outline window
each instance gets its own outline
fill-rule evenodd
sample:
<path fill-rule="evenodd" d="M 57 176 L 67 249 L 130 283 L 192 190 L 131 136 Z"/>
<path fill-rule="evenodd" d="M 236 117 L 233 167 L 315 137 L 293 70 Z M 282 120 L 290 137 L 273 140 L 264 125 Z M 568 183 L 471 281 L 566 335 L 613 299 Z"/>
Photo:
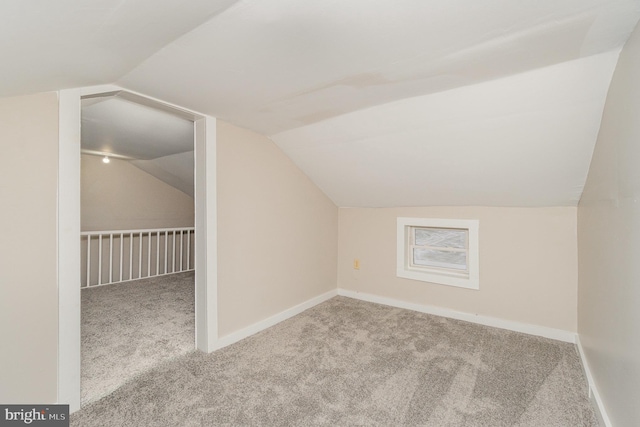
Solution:
<path fill-rule="evenodd" d="M 413 218 L 397 218 L 397 276 L 410 279 L 473 289 L 479 289 L 478 230 L 479 226 L 479 220 L 460 220 Z"/>

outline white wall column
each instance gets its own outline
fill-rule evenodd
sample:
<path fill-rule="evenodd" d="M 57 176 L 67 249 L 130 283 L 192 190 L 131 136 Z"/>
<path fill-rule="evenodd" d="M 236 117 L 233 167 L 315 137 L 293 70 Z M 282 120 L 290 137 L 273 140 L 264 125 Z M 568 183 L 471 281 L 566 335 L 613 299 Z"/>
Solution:
<path fill-rule="evenodd" d="M 195 295 L 196 313 L 196 347 L 201 351 L 210 352 L 216 349 L 218 334 L 217 303 L 217 215 L 216 192 L 216 119 L 211 117 L 204 117 L 195 121 L 195 189 L 196 265 L 195 279 L 196 283 Z"/>
<path fill-rule="evenodd" d="M 58 275 L 57 279 L 59 304 L 58 313 L 58 402 L 70 404 L 70 413 L 80 409 L 80 345 L 81 341 L 80 318 L 80 140 L 80 123 L 81 119 L 80 92 L 73 89 L 59 91 L 59 121 L 58 196 Z"/>

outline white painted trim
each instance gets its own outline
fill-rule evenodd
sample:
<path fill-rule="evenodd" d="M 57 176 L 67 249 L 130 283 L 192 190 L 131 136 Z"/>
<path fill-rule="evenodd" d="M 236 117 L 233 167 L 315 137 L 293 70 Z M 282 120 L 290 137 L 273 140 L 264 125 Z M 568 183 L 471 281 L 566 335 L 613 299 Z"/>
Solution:
<path fill-rule="evenodd" d="M 523 333 L 552 339 L 565 342 L 574 343 L 576 335 L 574 332 L 517 322 L 486 316 L 461 312 L 445 308 L 407 302 L 385 297 L 338 288 L 338 295 L 369 302 L 381 304 L 420 312 L 474 323 Z"/>
<path fill-rule="evenodd" d="M 301 313 L 306 310 L 337 296 L 337 290 L 332 290 L 297 305 L 249 326 L 225 336 L 219 339 L 217 343 L 217 349 L 223 348 L 275 325 L 296 315 Z"/>
<path fill-rule="evenodd" d="M 135 99 L 158 105 L 165 109 L 179 111 L 181 115 L 193 118 L 196 129 L 195 154 L 196 160 L 195 183 L 200 192 L 196 191 L 196 242 L 201 242 L 196 251 L 197 264 L 195 284 L 196 290 L 196 347 L 205 351 L 212 351 L 216 348 L 217 330 L 217 269 L 216 174 L 216 119 L 181 107 L 176 105 L 113 85 L 103 85 L 59 91 L 58 223 L 57 227 L 58 241 L 58 392 L 57 403 L 70 404 L 70 413 L 80 409 L 80 253 L 79 249 L 80 229 L 80 124 L 81 97 L 111 93 L 127 96 L 128 91 Z"/>
<path fill-rule="evenodd" d="M 419 218 L 397 217 L 397 277 L 475 290 L 479 290 L 479 220 L 453 219 Z M 409 268 L 409 262 L 410 256 L 408 248 L 410 239 L 409 232 L 409 227 L 459 228 L 468 230 L 468 275 L 449 274 L 426 269 L 422 271 Z"/>
<path fill-rule="evenodd" d="M 102 94 L 111 92 L 115 92 L 123 90 L 121 87 L 113 84 L 105 84 L 103 85 L 98 85 L 82 87 L 74 89 L 79 91 L 79 97 L 90 97 Z"/>
<path fill-rule="evenodd" d="M 116 95 L 128 100 L 157 108 L 162 106 L 169 107 L 172 114 L 177 114 L 194 121 L 204 117 L 208 117 L 207 115 L 198 111 L 183 107 L 164 100 L 146 95 L 142 93 L 113 84 L 106 84 L 80 88 L 80 96 L 85 97 L 89 97 L 97 95 L 107 94 Z"/>
<path fill-rule="evenodd" d="M 195 297 L 196 317 L 195 332 L 196 348 L 207 353 L 215 351 L 218 334 L 217 285 L 217 236 L 216 167 L 216 130 L 217 122 L 215 118 L 209 117 L 204 117 L 194 121 L 195 145 L 195 222 L 196 231 L 195 278 L 196 286 Z"/>
<path fill-rule="evenodd" d="M 601 426 L 612 427 L 611 421 L 608 415 L 603 401 L 595 384 L 593 376 L 588 363 L 587 358 L 581 343 L 579 333 L 576 337 L 576 343 L 578 351 L 589 387 L 589 396 L 593 404 L 597 416 Z"/>
<path fill-rule="evenodd" d="M 81 341 L 80 308 L 80 100 L 79 90 L 63 90 L 58 93 L 58 114 L 59 122 L 58 148 L 57 243 L 58 329 L 57 402 L 70 404 L 70 413 L 80 409 L 81 396 L 80 391 L 80 345 Z"/>

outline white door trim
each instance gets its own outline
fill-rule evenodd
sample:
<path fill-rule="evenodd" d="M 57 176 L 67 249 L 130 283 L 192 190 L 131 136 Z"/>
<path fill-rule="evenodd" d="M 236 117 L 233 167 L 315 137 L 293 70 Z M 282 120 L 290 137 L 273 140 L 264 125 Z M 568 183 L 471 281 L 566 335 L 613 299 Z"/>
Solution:
<path fill-rule="evenodd" d="M 59 90 L 58 227 L 58 375 L 58 403 L 69 404 L 71 413 L 80 409 L 80 346 L 81 342 L 80 319 L 80 143 L 81 97 L 113 94 L 148 105 L 152 105 L 175 113 L 194 121 L 195 133 L 195 184 L 196 288 L 196 348 L 209 353 L 217 347 L 217 282 L 216 155 L 216 119 L 178 106 L 112 85 Z"/>
<path fill-rule="evenodd" d="M 58 199 L 57 203 L 58 215 L 57 237 L 58 241 L 57 255 L 58 312 L 58 403 L 68 403 L 72 412 L 80 408 L 80 244 L 80 91 L 72 90 L 59 91 L 59 122 Z"/>

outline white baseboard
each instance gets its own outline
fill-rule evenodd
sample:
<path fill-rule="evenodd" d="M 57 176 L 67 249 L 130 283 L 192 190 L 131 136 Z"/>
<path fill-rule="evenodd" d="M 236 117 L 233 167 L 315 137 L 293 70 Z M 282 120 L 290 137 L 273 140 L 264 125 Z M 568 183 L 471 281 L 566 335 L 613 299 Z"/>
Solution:
<path fill-rule="evenodd" d="M 528 324 L 480 315 L 466 313 L 444 308 L 427 305 L 412 303 L 375 295 L 347 290 L 338 288 L 338 295 L 361 300 L 420 312 L 485 325 L 552 339 L 565 342 L 575 343 L 576 334 L 569 331 Z"/>
<path fill-rule="evenodd" d="M 572 332 L 563 330 L 527 324 L 496 318 L 466 313 L 444 308 L 407 302 L 385 297 L 342 289 L 337 289 L 322 294 L 256 323 L 218 339 L 215 346 L 216 349 L 225 347 L 279 323 L 338 295 L 361 300 L 435 315 L 514 331 L 572 343 L 576 343 L 576 334 Z"/>
<path fill-rule="evenodd" d="M 599 392 L 596 386 L 583 348 L 578 334 L 576 337 L 576 343 L 584 371 L 588 382 L 589 390 L 589 396 L 596 410 L 596 415 L 598 418 L 601 426 L 606 427 L 612 427 L 612 424 L 609 418 Z"/>
<path fill-rule="evenodd" d="M 277 324 L 296 315 L 301 313 L 306 310 L 330 299 L 338 295 L 335 289 L 315 297 L 251 325 L 242 329 L 225 336 L 218 339 L 215 345 L 215 350 L 228 346 Z"/>
<path fill-rule="evenodd" d="M 595 384 L 578 335 L 569 331 L 528 324 L 490 317 L 466 313 L 444 308 L 407 302 L 385 297 L 342 289 L 339 288 L 322 294 L 247 327 L 219 339 L 215 346 L 216 350 L 225 347 L 257 333 L 305 311 L 338 295 L 351 298 L 420 312 L 499 328 L 571 343 L 576 343 L 589 386 L 589 394 L 596 409 L 596 413 L 602 426 L 611 427 L 612 425 Z"/>

